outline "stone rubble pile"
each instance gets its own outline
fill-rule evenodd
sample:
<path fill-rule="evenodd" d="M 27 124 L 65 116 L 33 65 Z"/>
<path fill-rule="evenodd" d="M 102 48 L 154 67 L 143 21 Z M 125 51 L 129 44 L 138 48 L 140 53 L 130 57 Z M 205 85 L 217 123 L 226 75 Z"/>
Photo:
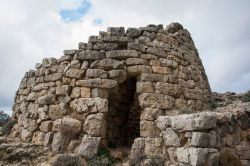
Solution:
<path fill-rule="evenodd" d="M 79 43 L 79 49 L 65 50 L 63 56 L 58 59 L 52 58 L 46 58 L 35 66 L 37 70 L 30 70 L 25 75 L 16 94 L 13 109 L 13 118 L 18 121 L 12 131 L 11 136 L 20 139 L 25 142 L 31 142 L 49 147 L 55 153 L 74 153 L 88 159 L 96 154 L 101 146 L 106 147 L 110 146 L 131 145 L 136 137 L 132 150 L 132 154 L 144 146 L 147 151 L 154 151 L 152 156 L 160 152 L 157 147 L 161 147 L 162 143 L 159 139 L 163 136 L 168 144 L 174 143 L 175 147 L 183 146 L 183 141 L 178 142 L 179 135 L 174 133 L 180 130 L 191 130 L 208 125 L 200 126 L 187 125 L 183 123 L 175 124 L 179 119 L 171 121 L 175 131 L 168 127 L 168 130 L 157 127 L 158 120 L 161 116 L 178 114 L 185 110 L 192 112 L 199 112 L 207 108 L 207 102 L 211 96 L 211 91 L 205 71 L 189 32 L 178 23 L 172 23 L 165 28 L 161 25 L 149 25 L 145 27 L 124 29 L 123 27 L 109 27 L 106 32 L 100 32 L 98 36 L 90 36 L 88 43 Z M 190 132 L 193 136 L 205 138 L 210 137 L 211 133 L 206 134 Z M 179 156 L 178 162 L 190 164 L 191 161 L 183 156 Z M 177 149 L 184 152 L 196 154 L 195 148 L 188 149 Z M 216 126 L 207 126 L 209 130 Z M 197 122 L 203 124 L 198 117 Z M 167 133 L 172 137 L 167 139 Z M 216 147 L 207 147 L 211 150 Z M 208 153 L 216 153 L 212 151 Z"/>

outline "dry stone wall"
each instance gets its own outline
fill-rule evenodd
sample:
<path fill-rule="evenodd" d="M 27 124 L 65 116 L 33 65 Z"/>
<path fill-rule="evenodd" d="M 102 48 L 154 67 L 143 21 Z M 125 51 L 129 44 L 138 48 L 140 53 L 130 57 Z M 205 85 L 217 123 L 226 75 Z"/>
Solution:
<path fill-rule="evenodd" d="M 195 112 L 201 111 L 206 107 L 206 103 L 211 94 L 209 84 L 203 66 L 189 32 L 177 23 L 172 23 L 165 28 L 161 25 L 149 25 L 145 27 L 124 29 L 123 27 L 111 27 L 105 32 L 100 32 L 98 36 L 90 36 L 88 43 L 79 43 L 79 50 L 65 50 L 63 56 L 58 59 L 52 58 L 46 58 L 35 66 L 37 70 L 31 70 L 26 73 L 15 96 L 15 103 L 13 107 L 13 118 L 19 122 L 12 130 L 12 136 L 17 137 L 24 141 L 30 141 L 50 147 L 54 153 L 71 152 L 90 158 L 97 153 L 100 146 L 106 146 L 131 145 L 135 137 L 147 138 L 159 138 L 161 131 L 156 125 L 156 120 L 159 115 L 173 115 L 180 114 L 184 111 Z M 151 143 L 157 145 L 157 140 L 151 139 Z"/>
<path fill-rule="evenodd" d="M 131 152 L 131 165 L 165 165 L 194 166 L 213 166 L 220 165 L 224 166 L 229 165 L 240 166 L 246 166 L 250 165 L 250 104 L 248 103 L 240 107 L 236 106 L 230 109 L 226 108 L 221 108 L 220 112 L 206 112 L 191 114 L 185 114 L 173 116 L 159 116 L 157 120 L 157 126 L 160 130 L 160 136 L 156 138 L 139 138 L 135 139 Z M 234 112 L 231 110 L 238 110 Z"/>

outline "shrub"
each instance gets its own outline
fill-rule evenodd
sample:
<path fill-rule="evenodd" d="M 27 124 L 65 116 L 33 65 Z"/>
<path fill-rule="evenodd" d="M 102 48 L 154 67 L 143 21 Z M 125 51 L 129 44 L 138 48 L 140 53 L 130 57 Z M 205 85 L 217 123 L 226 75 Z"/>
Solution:
<path fill-rule="evenodd" d="M 245 102 L 250 102 L 250 89 L 249 91 L 245 93 L 242 97 L 242 101 Z"/>
<path fill-rule="evenodd" d="M 88 166 L 97 166 L 95 165 L 102 166 L 112 166 L 113 162 L 114 162 L 112 156 L 110 154 L 109 150 L 105 148 L 100 148 L 100 149 L 97 155 L 91 158 L 88 162 Z"/>
<path fill-rule="evenodd" d="M 5 111 L 0 111 L 0 127 L 2 127 L 4 125 L 6 125 L 4 124 L 11 120 L 10 116 L 7 114 L 3 112 Z"/>
<path fill-rule="evenodd" d="M 59 154 L 54 160 L 52 164 L 52 166 L 80 166 L 82 165 L 79 157 L 74 155 L 66 154 Z"/>
<path fill-rule="evenodd" d="M 209 102 L 209 107 L 214 110 L 215 109 L 218 107 L 218 104 L 216 100 L 215 99 L 211 99 Z"/>
<path fill-rule="evenodd" d="M 1 128 L 1 133 L 0 131 L 1 135 L 6 135 L 10 134 L 11 131 L 13 127 L 16 123 L 16 121 L 14 120 L 10 120 L 6 122 Z"/>

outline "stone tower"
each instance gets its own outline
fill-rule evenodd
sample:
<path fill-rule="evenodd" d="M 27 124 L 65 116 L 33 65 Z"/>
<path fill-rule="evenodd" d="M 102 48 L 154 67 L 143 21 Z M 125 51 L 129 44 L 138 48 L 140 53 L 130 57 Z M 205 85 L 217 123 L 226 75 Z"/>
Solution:
<path fill-rule="evenodd" d="M 109 147 L 132 146 L 136 138 L 154 138 L 159 137 L 160 131 L 156 124 L 156 119 L 161 115 L 176 115 L 185 112 L 195 112 L 204 110 L 211 93 L 210 87 L 203 66 L 189 32 L 178 23 L 172 23 L 165 28 L 161 25 L 149 25 L 145 27 L 124 29 L 123 27 L 111 27 L 105 32 L 100 32 L 98 36 L 90 36 L 88 43 L 79 43 L 79 50 L 65 50 L 63 55 L 60 59 L 48 58 L 36 65 L 36 70 L 31 70 L 26 73 L 15 96 L 15 103 L 13 107 L 13 116 L 18 122 L 14 127 L 11 134 L 14 137 L 18 137 L 23 141 L 30 141 L 50 147 L 54 153 L 71 152 L 90 158 L 97 153 L 100 146 Z"/>

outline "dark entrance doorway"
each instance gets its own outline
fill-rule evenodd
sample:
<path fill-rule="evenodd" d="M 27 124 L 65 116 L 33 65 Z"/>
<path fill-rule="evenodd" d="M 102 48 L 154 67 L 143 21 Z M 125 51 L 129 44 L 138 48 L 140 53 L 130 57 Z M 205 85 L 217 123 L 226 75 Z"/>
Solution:
<path fill-rule="evenodd" d="M 131 147 L 135 138 L 139 137 L 140 131 L 140 114 L 141 110 L 139 105 L 138 98 L 136 91 L 136 78 L 129 78 L 128 80 L 121 84 L 113 91 L 109 94 L 109 109 L 107 119 L 107 135 L 108 147 L 112 148 L 121 147 Z"/>

